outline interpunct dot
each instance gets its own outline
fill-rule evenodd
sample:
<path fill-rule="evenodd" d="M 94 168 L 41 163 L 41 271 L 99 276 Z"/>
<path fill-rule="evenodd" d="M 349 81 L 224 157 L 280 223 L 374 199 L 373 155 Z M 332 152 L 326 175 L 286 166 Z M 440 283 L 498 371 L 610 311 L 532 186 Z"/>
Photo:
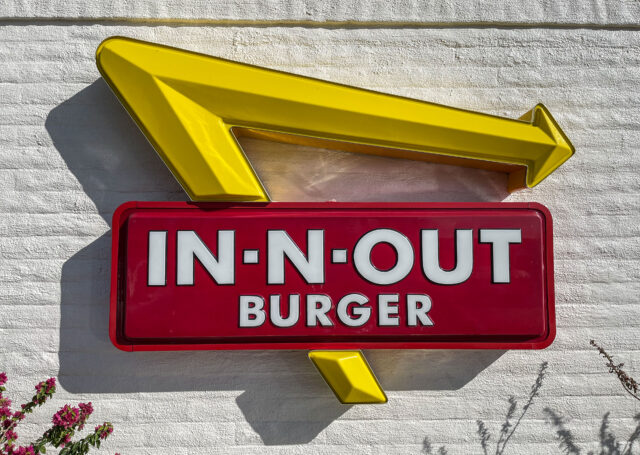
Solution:
<path fill-rule="evenodd" d="M 247 249 L 243 250 L 243 263 L 248 264 L 257 264 L 259 261 L 259 250 L 256 250 Z"/>
<path fill-rule="evenodd" d="M 332 252 L 332 262 L 335 263 L 347 263 L 347 250 L 345 249 L 333 249 Z"/>

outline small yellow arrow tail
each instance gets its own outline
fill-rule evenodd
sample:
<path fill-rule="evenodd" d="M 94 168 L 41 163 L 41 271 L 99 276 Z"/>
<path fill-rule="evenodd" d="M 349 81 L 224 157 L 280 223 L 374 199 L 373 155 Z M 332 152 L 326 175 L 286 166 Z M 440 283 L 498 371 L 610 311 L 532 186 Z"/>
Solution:
<path fill-rule="evenodd" d="M 321 374 L 340 402 L 344 404 L 360 404 L 387 403 L 387 397 L 361 351 L 310 351 L 309 357 Z"/>

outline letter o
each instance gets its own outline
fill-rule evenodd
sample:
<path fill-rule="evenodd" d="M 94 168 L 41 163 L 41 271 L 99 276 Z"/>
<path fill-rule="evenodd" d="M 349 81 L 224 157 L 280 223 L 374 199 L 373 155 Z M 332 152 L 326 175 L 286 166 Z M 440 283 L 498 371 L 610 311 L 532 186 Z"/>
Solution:
<path fill-rule="evenodd" d="M 382 285 L 388 285 L 396 283 L 405 278 L 410 272 L 413 267 L 414 261 L 414 252 L 411 243 L 407 237 L 397 231 L 390 229 L 376 229 L 365 234 L 357 243 L 354 249 L 353 256 L 354 265 L 359 274 L 367 280 L 375 284 Z M 387 270 L 379 270 L 371 263 L 371 251 L 378 243 L 388 243 L 395 249 L 397 257 L 397 262 L 393 267 Z"/>

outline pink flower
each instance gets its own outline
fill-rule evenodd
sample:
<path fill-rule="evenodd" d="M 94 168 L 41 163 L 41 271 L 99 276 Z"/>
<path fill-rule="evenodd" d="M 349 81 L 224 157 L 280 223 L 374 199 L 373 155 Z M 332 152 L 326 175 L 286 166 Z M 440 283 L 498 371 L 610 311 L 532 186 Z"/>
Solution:
<path fill-rule="evenodd" d="M 89 416 L 93 413 L 94 410 L 91 402 L 87 402 L 89 403 L 79 403 L 80 412 L 80 416 L 78 420 L 79 425 L 78 429 L 81 430 L 84 428 L 84 425 Z"/>
<path fill-rule="evenodd" d="M 60 445 L 60 447 L 64 447 L 63 448 L 71 441 L 71 438 L 69 434 L 66 434 Z"/>
<path fill-rule="evenodd" d="M 10 399 L 4 398 L 0 398 L 0 418 L 5 417 L 3 418 L 10 417 L 11 417 L 12 413 L 10 408 L 11 404 L 12 403 Z"/>
<path fill-rule="evenodd" d="M 0 372 L 0 386 L 4 385 L 7 381 L 7 376 L 5 372 Z"/>
<path fill-rule="evenodd" d="M 47 392 L 51 391 L 51 389 L 55 388 L 56 384 L 56 380 L 53 376 L 45 381 L 47 386 Z"/>
<path fill-rule="evenodd" d="M 113 425 L 107 422 L 105 422 L 100 426 L 96 426 L 94 430 L 95 434 L 99 434 L 100 439 L 104 439 L 108 436 L 113 432 Z"/>
<path fill-rule="evenodd" d="M 53 377 L 39 383 L 35 386 L 35 388 L 39 394 L 42 390 L 44 390 L 45 394 L 49 394 L 52 392 L 56 385 L 56 379 Z"/>
<path fill-rule="evenodd" d="M 79 405 L 78 405 L 80 409 L 82 414 L 87 416 L 87 417 L 92 414 L 93 410 L 94 410 L 91 402 L 87 402 L 89 403 L 79 403 Z"/>
<path fill-rule="evenodd" d="M 52 419 L 52 423 L 57 426 L 60 426 L 66 429 L 73 427 L 77 423 L 80 416 L 80 409 L 66 405 L 56 413 L 55 413 Z"/>
<path fill-rule="evenodd" d="M 9 441 L 14 441 L 18 439 L 18 437 L 17 433 L 10 429 L 5 432 L 5 438 Z"/>

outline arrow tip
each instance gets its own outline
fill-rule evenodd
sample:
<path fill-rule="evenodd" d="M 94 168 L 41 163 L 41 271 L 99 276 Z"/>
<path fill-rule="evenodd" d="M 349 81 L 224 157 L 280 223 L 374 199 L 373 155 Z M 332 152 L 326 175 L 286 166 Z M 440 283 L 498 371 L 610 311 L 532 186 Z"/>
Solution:
<path fill-rule="evenodd" d="M 521 120 L 528 121 L 534 126 L 539 128 L 551 138 L 555 144 L 550 150 L 543 153 L 535 159 L 526 171 L 526 176 L 522 174 L 518 175 L 513 175 L 509 183 L 510 189 L 525 186 L 531 188 L 537 185 L 556 169 L 571 157 L 575 153 L 575 149 L 568 138 L 564 133 L 547 108 L 542 104 L 538 104 L 531 110 L 521 117 Z M 524 186 L 522 181 L 524 178 Z"/>
<path fill-rule="evenodd" d="M 387 403 L 387 398 L 361 351 L 310 351 L 309 357 L 341 403 L 347 404 Z"/>

